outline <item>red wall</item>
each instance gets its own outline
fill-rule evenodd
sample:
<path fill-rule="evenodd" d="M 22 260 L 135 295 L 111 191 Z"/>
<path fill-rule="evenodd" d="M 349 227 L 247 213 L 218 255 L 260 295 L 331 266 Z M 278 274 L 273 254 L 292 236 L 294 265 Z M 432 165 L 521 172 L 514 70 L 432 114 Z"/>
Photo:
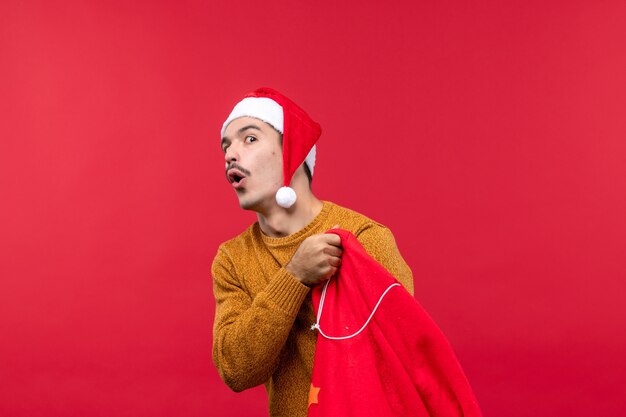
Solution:
<path fill-rule="evenodd" d="M 262 85 L 276 87 L 298 102 L 323 125 L 314 188 L 319 197 L 351 207 L 391 227 L 402 252 L 414 271 L 417 297 L 449 336 L 487 416 L 621 416 L 626 410 L 626 331 L 626 142 L 626 7 L 623 1 L 413 2 L 16 1 L 4 0 L 0 9 L 0 416 L 246 416 L 267 414 L 263 390 L 232 394 L 219 379 L 210 359 L 213 306 L 209 270 L 217 245 L 246 227 L 255 216 L 240 211 L 232 191 L 224 179 L 218 131 L 231 106 L 246 92 Z"/>

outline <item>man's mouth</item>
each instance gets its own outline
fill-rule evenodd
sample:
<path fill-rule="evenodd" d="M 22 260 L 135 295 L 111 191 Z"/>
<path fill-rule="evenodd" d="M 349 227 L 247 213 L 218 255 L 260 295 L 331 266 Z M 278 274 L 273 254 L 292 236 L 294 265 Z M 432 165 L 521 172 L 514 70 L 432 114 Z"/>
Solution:
<path fill-rule="evenodd" d="M 230 184 L 235 188 L 241 188 L 243 185 L 245 181 L 246 176 L 240 171 L 237 169 L 230 169 L 227 173 L 227 178 Z"/>

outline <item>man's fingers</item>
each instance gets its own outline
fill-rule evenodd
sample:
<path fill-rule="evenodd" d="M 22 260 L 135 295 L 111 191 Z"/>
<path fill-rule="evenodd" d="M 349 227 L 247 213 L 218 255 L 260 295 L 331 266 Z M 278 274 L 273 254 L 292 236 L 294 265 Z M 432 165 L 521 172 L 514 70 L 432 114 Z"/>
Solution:
<path fill-rule="evenodd" d="M 324 234 L 324 241 L 330 245 L 341 248 L 341 237 L 335 234 L 330 233 L 332 234 Z"/>
<path fill-rule="evenodd" d="M 335 268 L 338 268 L 341 264 L 341 258 L 337 257 L 330 257 L 328 261 L 329 265 Z"/>
<path fill-rule="evenodd" d="M 342 251 L 341 247 L 333 246 L 331 245 L 327 245 L 324 250 L 324 253 L 336 257 L 341 257 L 343 251 Z"/>
<path fill-rule="evenodd" d="M 331 268 L 327 276 L 326 275 L 326 279 L 328 279 L 334 275 L 337 271 L 337 267 L 331 267 Z"/>

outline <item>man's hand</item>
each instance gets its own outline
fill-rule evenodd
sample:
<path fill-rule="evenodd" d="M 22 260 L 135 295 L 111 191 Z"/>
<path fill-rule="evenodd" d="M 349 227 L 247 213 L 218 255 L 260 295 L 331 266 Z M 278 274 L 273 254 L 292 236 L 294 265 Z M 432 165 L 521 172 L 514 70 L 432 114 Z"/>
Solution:
<path fill-rule="evenodd" d="M 302 242 L 290 261 L 285 268 L 304 284 L 308 286 L 314 286 L 330 278 L 337 270 L 341 263 L 342 248 L 341 239 L 337 234 L 316 234 L 307 238 Z"/>

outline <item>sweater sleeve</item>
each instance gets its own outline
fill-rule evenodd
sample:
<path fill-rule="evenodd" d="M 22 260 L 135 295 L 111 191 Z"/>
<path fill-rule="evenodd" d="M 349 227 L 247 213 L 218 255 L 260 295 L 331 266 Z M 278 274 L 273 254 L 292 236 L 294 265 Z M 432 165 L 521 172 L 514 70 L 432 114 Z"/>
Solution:
<path fill-rule="evenodd" d="M 414 294 L 414 285 L 412 272 L 402 257 L 397 247 L 394 236 L 388 228 L 376 223 L 368 223 L 357 231 L 355 235 L 368 254 L 378 262 L 400 282 L 412 296 Z"/>
<path fill-rule="evenodd" d="M 221 246 L 212 264 L 213 285 L 216 307 L 213 336 L 213 359 L 221 377 L 230 388 L 238 392 L 264 383 L 270 378 L 278 363 L 280 351 L 285 343 L 301 305 L 310 289 L 301 283 L 284 268 L 279 269 L 271 278 L 266 288 L 252 299 L 243 286 L 228 255 Z"/>

